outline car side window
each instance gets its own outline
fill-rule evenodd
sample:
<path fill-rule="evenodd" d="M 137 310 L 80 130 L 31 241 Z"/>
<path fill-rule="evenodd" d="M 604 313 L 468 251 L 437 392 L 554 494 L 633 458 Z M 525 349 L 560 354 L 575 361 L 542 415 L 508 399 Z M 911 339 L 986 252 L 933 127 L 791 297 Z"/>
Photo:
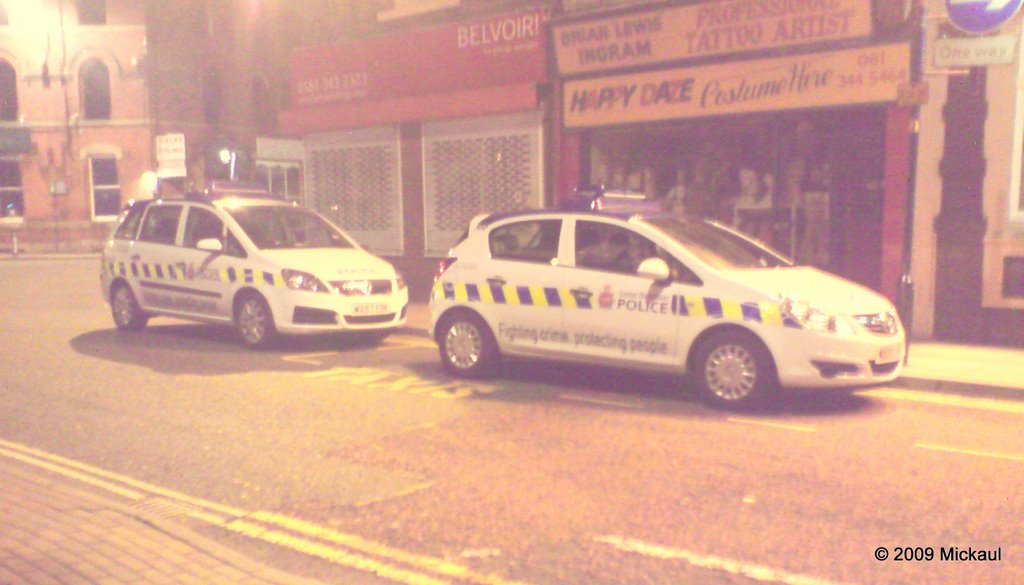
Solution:
<path fill-rule="evenodd" d="M 561 229 L 561 220 L 538 220 L 522 221 L 501 226 L 492 230 L 489 235 L 490 256 L 495 259 L 511 260 L 534 263 L 552 264 L 558 255 L 559 242 Z"/>
<path fill-rule="evenodd" d="M 668 252 L 644 236 L 626 228 L 608 223 L 587 221 L 577 221 L 575 233 L 575 265 L 579 267 L 631 275 L 636 275 L 641 261 L 657 256 L 668 263 L 673 281 L 698 285 L 702 284 L 699 278 Z"/>
<path fill-rule="evenodd" d="M 242 245 L 235 235 L 229 230 L 228 230 L 225 248 L 225 253 L 229 255 L 244 258 L 248 257 Z"/>
<path fill-rule="evenodd" d="M 139 235 L 139 240 L 149 242 L 172 245 L 175 243 L 176 236 L 182 209 L 181 205 L 150 205 L 147 213 L 144 219 L 141 231 Z"/>
<path fill-rule="evenodd" d="M 185 225 L 183 246 L 190 248 L 196 248 L 200 240 L 212 238 L 223 242 L 224 225 L 222 220 L 209 210 L 198 207 L 193 207 L 189 209 Z"/>
<path fill-rule="evenodd" d="M 145 206 L 134 206 L 130 208 L 125 217 L 115 232 L 114 239 L 134 239 L 138 231 L 138 227 L 144 214 Z"/>

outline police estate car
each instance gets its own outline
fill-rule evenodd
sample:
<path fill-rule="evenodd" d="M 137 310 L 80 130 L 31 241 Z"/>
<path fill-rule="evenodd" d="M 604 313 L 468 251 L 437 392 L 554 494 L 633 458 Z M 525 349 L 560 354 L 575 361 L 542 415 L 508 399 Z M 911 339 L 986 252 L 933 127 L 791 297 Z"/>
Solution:
<path fill-rule="evenodd" d="M 114 322 L 120 330 L 142 329 L 152 315 L 164 315 L 207 322 L 232 323 L 245 346 L 258 347 L 268 346 L 277 333 L 298 334 L 348 330 L 388 332 L 404 323 L 409 295 L 404 280 L 389 263 L 370 254 L 335 226 L 313 211 L 270 197 L 258 189 L 219 184 L 204 194 L 190 195 L 183 200 L 163 199 L 135 202 L 122 213 L 119 224 L 103 248 L 101 274 L 102 294 L 111 307 Z"/>
<path fill-rule="evenodd" d="M 634 212 L 610 207 L 604 211 L 532 211 L 474 217 L 465 236 L 442 263 L 431 296 L 431 326 L 444 368 L 455 375 L 476 376 L 490 372 L 501 356 L 547 358 L 686 373 L 707 400 L 717 406 L 747 406 L 764 400 L 778 387 L 851 387 L 892 381 L 900 374 L 905 348 L 905 334 L 892 303 L 875 292 L 815 268 L 797 266 L 760 243 L 716 222 L 690 220 L 657 211 Z"/>

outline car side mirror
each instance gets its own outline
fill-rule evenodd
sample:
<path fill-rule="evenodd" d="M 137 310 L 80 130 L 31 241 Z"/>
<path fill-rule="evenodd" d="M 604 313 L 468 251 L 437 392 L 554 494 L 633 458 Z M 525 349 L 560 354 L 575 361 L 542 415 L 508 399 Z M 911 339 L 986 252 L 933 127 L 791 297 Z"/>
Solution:
<path fill-rule="evenodd" d="M 657 282 L 667 282 L 671 277 L 670 267 L 664 259 L 656 257 L 652 257 L 646 259 L 641 262 L 637 270 L 638 276 L 649 278 Z"/>
<path fill-rule="evenodd" d="M 198 241 L 196 245 L 197 249 L 212 252 L 223 252 L 223 244 L 218 238 L 205 238 Z"/>

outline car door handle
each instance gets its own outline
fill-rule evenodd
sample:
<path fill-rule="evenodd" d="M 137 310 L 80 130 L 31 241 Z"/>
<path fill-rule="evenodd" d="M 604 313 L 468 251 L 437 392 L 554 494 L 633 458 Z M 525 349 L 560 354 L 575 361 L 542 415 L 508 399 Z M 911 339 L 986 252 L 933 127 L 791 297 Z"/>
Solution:
<path fill-rule="evenodd" d="M 575 288 L 570 290 L 571 294 L 575 297 L 589 298 L 594 295 L 588 289 L 582 288 Z"/>
<path fill-rule="evenodd" d="M 489 286 L 496 287 L 502 287 L 506 285 L 507 281 L 503 278 L 499 276 L 494 276 L 496 277 L 492 277 L 485 279 Z"/>

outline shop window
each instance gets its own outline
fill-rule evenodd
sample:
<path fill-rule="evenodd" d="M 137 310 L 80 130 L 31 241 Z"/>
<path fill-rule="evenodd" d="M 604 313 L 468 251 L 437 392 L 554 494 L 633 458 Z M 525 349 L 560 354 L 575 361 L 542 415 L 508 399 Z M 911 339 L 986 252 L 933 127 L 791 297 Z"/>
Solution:
<path fill-rule="evenodd" d="M 221 75 L 216 69 L 207 69 L 203 75 L 203 102 L 204 114 L 206 122 L 210 124 L 218 124 L 221 118 L 223 98 L 223 91 Z"/>
<path fill-rule="evenodd" d="M 79 25 L 103 25 L 107 23 L 106 8 L 106 0 L 77 0 L 77 13 Z"/>
<path fill-rule="evenodd" d="M 119 212 L 121 205 L 121 191 L 119 181 L 119 176 L 116 159 L 112 157 L 90 157 L 89 162 L 91 192 L 92 196 L 93 214 L 94 219 L 113 219 Z"/>
<path fill-rule="evenodd" d="M 83 64 L 80 71 L 81 81 L 82 107 L 83 117 L 88 120 L 102 120 L 111 118 L 111 93 L 109 69 L 101 60 L 92 59 Z"/>
<path fill-rule="evenodd" d="M 17 78 L 16 73 L 12 65 L 6 61 L 0 59 L 0 120 L 7 121 L 16 121 L 18 117 Z"/>
<path fill-rule="evenodd" d="M 266 162 L 256 164 L 256 180 L 265 186 L 270 193 L 291 202 L 303 204 L 302 173 L 299 163 L 271 163 Z"/>
<path fill-rule="evenodd" d="M 552 264 L 558 255 L 559 239 L 561 228 L 561 220 L 534 220 L 514 223 L 494 229 L 489 236 L 490 251 L 492 258 L 496 259 L 548 264 Z"/>
<path fill-rule="evenodd" d="M 1003 296 L 1007 298 L 1024 298 L 1024 257 L 1004 257 Z"/>
<path fill-rule="evenodd" d="M 18 161 L 0 161 L 0 217 L 22 217 L 24 213 L 24 202 L 21 170 Z"/>

